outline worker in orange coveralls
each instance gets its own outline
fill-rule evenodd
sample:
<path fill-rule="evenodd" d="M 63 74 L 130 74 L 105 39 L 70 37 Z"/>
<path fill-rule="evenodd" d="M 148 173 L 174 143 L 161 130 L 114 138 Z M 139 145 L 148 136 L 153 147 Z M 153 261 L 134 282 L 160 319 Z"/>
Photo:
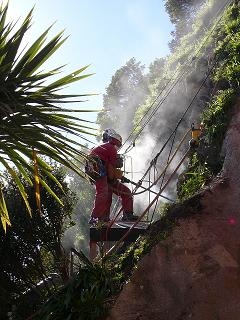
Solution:
<path fill-rule="evenodd" d="M 122 137 L 112 129 L 106 129 L 103 135 L 103 143 L 98 146 L 93 148 L 90 152 L 90 156 L 96 157 L 100 158 L 104 170 L 101 170 L 101 175 L 94 182 L 96 191 L 95 196 L 94 206 L 92 210 L 91 217 L 89 221 L 89 224 L 93 225 L 100 221 L 104 222 L 108 222 L 110 219 L 110 210 L 112 202 L 112 197 L 113 193 L 117 195 L 121 198 L 123 212 L 122 221 L 135 221 L 139 217 L 133 214 L 133 198 L 131 192 L 129 188 L 119 181 L 122 177 L 122 171 L 116 168 L 119 166 L 117 165 L 118 157 L 117 152 L 122 145 Z"/>

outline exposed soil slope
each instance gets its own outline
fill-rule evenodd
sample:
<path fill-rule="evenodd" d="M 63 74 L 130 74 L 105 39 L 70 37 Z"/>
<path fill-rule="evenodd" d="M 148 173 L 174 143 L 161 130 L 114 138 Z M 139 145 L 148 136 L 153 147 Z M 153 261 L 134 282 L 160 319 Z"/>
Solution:
<path fill-rule="evenodd" d="M 207 189 L 203 191 L 201 201 L 203 207 L 198 214 L 186 219 L 180 219 L 178 224 L 173 230 L 168 239 L 155 246 L 150 253 L 141 260 L 129 283 L 125 285 L 107 320 L 145 320 L 149 319 L 168 320 L 240 320 L 240 209 L 240 111 L 238 106 L 227 133 L 223 148 L 225 159 L 221 177 L 216 178 Z"/>

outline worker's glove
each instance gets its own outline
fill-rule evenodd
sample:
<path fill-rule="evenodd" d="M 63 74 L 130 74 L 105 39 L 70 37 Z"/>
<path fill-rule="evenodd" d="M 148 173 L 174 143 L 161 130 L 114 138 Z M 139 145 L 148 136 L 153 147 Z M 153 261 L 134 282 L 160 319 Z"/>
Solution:
<path fill-rule="evenodd" d="M 123 171 L 119 170 L 121 169 L 115 168 L 114 171 L 114 178 L 117 179 L 121 179 L 123 175 Z"/>
<path fill-rule="evenodd" d="M 121 182 L 124 183 L 130 183 L 130 180 L 123 176 L 122 175 Z"/>
<path fill-rule="evenodd" d="M 122 156 L 118 154 L 117 156 L 116 163 L 116 168 L 122 168 L 124 163 L 123 162 L 123 157 Z"/>

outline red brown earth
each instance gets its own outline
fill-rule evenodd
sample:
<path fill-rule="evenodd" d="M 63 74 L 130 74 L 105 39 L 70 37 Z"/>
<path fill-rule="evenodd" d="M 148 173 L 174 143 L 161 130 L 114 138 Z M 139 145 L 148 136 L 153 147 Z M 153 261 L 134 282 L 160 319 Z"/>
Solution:
<path fill-rule="evenodd" d="M 203 191 L 201 200 L 202 208 L 198 214 L 186 219 L 181 219 L 168 238 L 153 248 L 151 252 L 140 261 L 130 280 L 125 286 L 110 313 L 108 320 L 188 320 L 240 320 L 240 209 L 240 112 L 236 112 L 229 127 L 223 146 L 224 164 L 221 176 L 217 178 Z"/>

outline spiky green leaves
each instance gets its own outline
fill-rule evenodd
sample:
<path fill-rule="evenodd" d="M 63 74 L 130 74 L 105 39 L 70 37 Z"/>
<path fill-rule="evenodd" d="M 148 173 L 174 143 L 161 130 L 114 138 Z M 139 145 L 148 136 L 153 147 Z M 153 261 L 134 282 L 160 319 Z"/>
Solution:
<path fill-rule="evenodd" d="M 84 73 L 88 66 L 83 67 L 71 73 L 56 80 L 56 77 L 62 69 L 61 66 L 47 72 L 38 70 L 65 41 L 62 31 L 51 40 L 47 42 L 47 36 L 51 27 L 44 31 L 32 45 L 23 50 L 23 40 L 30 26 L 32 18 L 32 9 L 16 32 L 14 23 L 6 23 L 8 5 L 0 7 L 0 163 L 11 175 L 14 179 L 30 212 L 27 196 L 19 175 L 31 184 L 37 181 L 58 199 L 41 176 L 36 177 L 36 172 L 43 172 L 52 178 L 51 169 L 40 157 L 49 157 L 84 176 L 80 164 L 76 162 L 84 158 L 84 154 L 81 150 L 82 145 L 81 141 L 84 134 L 94 134 L 91 127 L 81 124 L 85 121 L 68 113 L 75 112 L 88 111 L 90 110 L 70 110 L 58 105 L 80 102 L 80 98 L 90 94 L 61 94 L 61 90 L 73 82 L 81 80 L 91 75 Z M 0 196 L 0 216 L 5 229 L 9 221 L 3 195 Z M 32 163 L 33 157 L 32 150 L 36 150 L 38 155 L 35 159 L 35 171 Z M 50 79 L 53 75 L 55 79 L 51 84 Z M 40 170 L 36 171 L 36 162 Z"/>

